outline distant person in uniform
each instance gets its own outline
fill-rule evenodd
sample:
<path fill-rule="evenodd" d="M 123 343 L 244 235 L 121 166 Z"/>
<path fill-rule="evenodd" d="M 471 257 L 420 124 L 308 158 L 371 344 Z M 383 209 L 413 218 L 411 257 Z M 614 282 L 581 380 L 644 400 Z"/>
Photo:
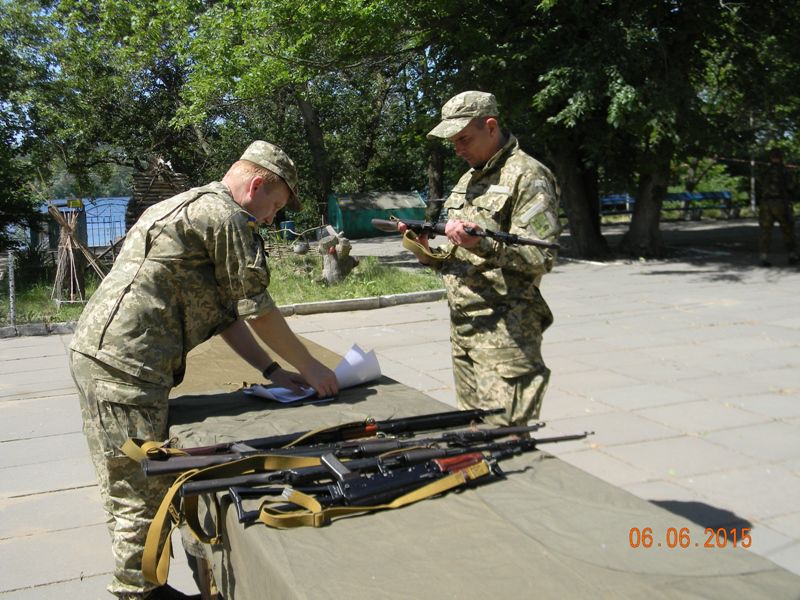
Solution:
<path fill-rule="evenodd" d="M 556 242 L 561 230 L 558 216 L 559 190 L 551 171 L 521 150 L 515 137 L 501 128 L 496 100 L 492 94 L 478 91 L 467 91 L 454 96 L 441 108 L 442 120 L 427 136 L 451 141 L 457 154 L 471 167 L 460 179 L 443 205 L 448 243 L 432 252 L 425 235 L 417 236 L 412 248 L 419 260 L 442 274 L 447 292 L 451 321 L 452 360 L 459 408 L 505 408 L 505 414 L 493 419 L 498 424 L 523 424 L 538 417 L 550 375 L 541 354 L 542 334 L 553 321 L 553 316 L 539 289 L 541 278 L 553 268 L 555 251 L 532 246 L 514 246 L 466 233 L 465 227 L 499 231 Z"/>
<path fill-rule="evenodd" d="M 287 325 L 267 290 L 270 276 L 261 240 L 251 225 L 271 222 L 282 207 L 299 208 L 296 168 L 282 149 L 263 141 L 254 141 L 220 181 L 190 190 L 149 207 L 128 233 L 120 255 L 82 313 L 70 347 L 70 367 L 78 390 L 85 433 L 97 475 L 112 540 L 115 568 L 109 591 L 121 599 L 145 599 L 184 598 L 188 597 L 168 585 L 157 587 L 143 579 L 141 562 L 146 533 L 171 479 L 145 477 L 140 466 L 119 450 L 127 439 L 163 440 L 167 438 L 168 394 L 183 379 L 188 351 L 217 334 L 265 378 L 293 389 L 302 383 L 312 386 L 322 397 L 337 393 L 335 373 L 313 358 Z M 285 371 L 258 343 L 254 334 L 300 372 Z"/>
<path fill-rule="evenodd" d="M 795 226 L 791 194 L 795 191 L 791 175 L 783 163 L 783 152 L 779 149 L 772 149 L 769 154 L 770 163 L 762 172 L 758 180 L 759 186 L 757 196 L 759 203 L 759 255 L 762 266 L 768 267 L 772 266 L 769 255 L 773 224 L 778 223 L 783 236 L 784 245 L 787 253 L 787 261 L 789 265 L 798 264 L 798 257 L 796 245 Z"/>

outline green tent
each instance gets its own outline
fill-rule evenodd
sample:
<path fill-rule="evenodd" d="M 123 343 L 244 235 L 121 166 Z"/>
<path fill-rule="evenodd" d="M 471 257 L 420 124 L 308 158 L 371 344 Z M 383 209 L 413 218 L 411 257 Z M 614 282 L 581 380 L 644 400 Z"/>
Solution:
<path fill-rule="evenodd" d="M 404 192 L 383 191 L 340 195 L 330 194 L 328 201 L 328 223 L 338 231 L 343 232 L 344 236 L 350 239 L 355 239 L 383 235 L 370 224 L 372 219 L 387 219 L 391 216 L 402 218 L 423 220 L 425 216 L 426 205 L 420 194 L 416 192 Z"/>

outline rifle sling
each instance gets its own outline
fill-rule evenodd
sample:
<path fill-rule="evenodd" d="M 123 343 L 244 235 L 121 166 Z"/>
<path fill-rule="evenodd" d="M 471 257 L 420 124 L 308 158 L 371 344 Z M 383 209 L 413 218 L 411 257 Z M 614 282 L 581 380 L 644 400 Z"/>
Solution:
<path fill-rule="evenodd" d="M 325 508 L 312 496 L 293 489 L 288 497 L 277 500 L 266 500 L 262 504 L 258 520 L 266 525 L 277 528 L 292 528 L 305 526 L 316 527 L 325 526 L 337 517 L 375 511 L 400 508 L 425 499 L 442 494 L 450 490 L 464 485 L 469 481 L 491 474 L 491 469 L 488 462 L 484 460 L 465 469 L 451 473 L 403 495 L 386 504 L 365 506 L 336 506 Z M 283 510 L 275 507 L 289 503 L 301 507 L 297 510 Z"/>
<path fill-rule="evenodd" d="M 140 463 L 146 459 L 162 459 L 171 456 L 186 456 L 187 453 L 179 449 L 166 446 L 160 442 L 150 441 L 146 441 L 135 438 L 129 438 L 120 449 L 124 454 L 133 460 Z"/>
<path fill-rule="evenodd" d="M 142 572 L 147 581 L 161 585 L 165 584 L 168 576 L 171 552 L 171 534 L 181 523 L 185 523 L 194 536 L 201 542 L 209 544 L 220 544 L 219 534 L 216 530 L 210 535 L 206 534 L 200 524 L 198 513 L 198 497 L 183 497 L 176 508 L 175 501 L 183 484 L 194 479 L 222 478 L 269 471 L 281 471 L 287 469 L 321 465 L 319 457 L 293 456 L 271 454 L 249 456 L 241 459 L 200 469 L 187 470 L 179 475 L 167 491 L 148 529 L 142 559 Z M 214 494 L 217 520 L 219 522 L 221 511 Z"/>
<path fill-rule="evenodd" d="M 440 262 L 448 260 L 454 254 L 455 250 L 454 246 L 447 251 L 437 248 L 430 250 L 424 247 L 421 243 L 417 241 L 417 235 L 409 229 L 404 233 L 402 241 L 402 246 L 417 256 L 423 255 L 434 261 Z"/>
<path fill-rule="evenodd" d="M 152 441 L 147 441 L 136 438 L 129 438 L 120 449 L 126 456 L 139 463 L 146 459 L 164 460 L 172 456 L 188 456 L 191 454 L 178 448 L 173 448 L 163 443 Z M 362 421 L 356 421 L 337 425 L 324 427 L 308 431 L 283 447 L 288 448 L 305 444 L 322 434 L 367 425 Z"/>

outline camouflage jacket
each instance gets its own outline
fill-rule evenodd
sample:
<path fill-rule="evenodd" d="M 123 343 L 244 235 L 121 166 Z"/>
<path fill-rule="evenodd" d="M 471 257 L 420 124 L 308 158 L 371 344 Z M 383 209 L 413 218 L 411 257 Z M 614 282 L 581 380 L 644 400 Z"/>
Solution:
<path fill-rule="evenodd" d="M 239 317 L 254 316 L 270 311 L 275 305 L 267 291 L 269 273 L 261 239 L 248 224 L 249 216 L 233 199 L 227 187 L 218 181 L 206 186 L 190 190 L 150 207 L 130 230 L 116 262 L 84 309 L 71 344 L 72 349 L 146 381 L 170 387 L 179 384 L 183 377 L 186 355 L 192 348 L 225 329 Z"/>
<path fill-rule="evenodd" d="M 457 247 L 451 258 L 433 266 L 442 272 L 450 306 L 452 338 L 465 347 L 507 347 L 538 343 L 542 331 L 552 323 L 552 313 L 540 293 L 538 286 L 541 276 L 551 270 L 555 257 L 554 251 L 528 246 L 513 246 L 485 238 L 473 249 Z M 515 137 L 510 135 L 507 143 L 480 169 L 471 169 L 463 175 L 444 204 L 446 218 L 472 221 L 484 228 L 552 241 L 557 241 L 561 229 L 558 217 L 559 191 L 554 176 L 547 168 L 521 150 Z"/>

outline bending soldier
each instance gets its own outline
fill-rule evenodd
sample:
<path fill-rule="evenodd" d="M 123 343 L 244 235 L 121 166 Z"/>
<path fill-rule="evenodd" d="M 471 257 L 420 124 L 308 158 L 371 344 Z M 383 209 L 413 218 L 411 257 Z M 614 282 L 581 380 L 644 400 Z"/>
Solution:
<path fill-rule="evenodd" d="M 160 441 L 167 438 L 168 394 L 182 380 L 188 351 L 217 333 L 264 377 L 291 389 L 306 382 L 326 397 L 337 392 L 335 374 L 312 357 L 288 326 L 267 291 L 269 272 L 260 238 L 250 227 L 252 221 L 271 223 L 276 213 L 287 204 L 297 210 L 297 176 L 294 164 L 282 150 L 264 141 L 254 141 L 220 181 L 193 189 L 150 207 L 129 231 L 122 252 L 84 310 L 71 343 L 70 367 L 78 389 L 85 434 L 95 467 L 112 540 L 115 568 L 109 591 L 120 598 L 186 598 L 169 586 L 156 587 L 142 578 L 141 558 L 148 527 L 171 480 L 146 477 L 138 465 L 119 450 L 128 437 Z M 300 372 L 285 371 L 259 345 L 250 330 Z"/>

